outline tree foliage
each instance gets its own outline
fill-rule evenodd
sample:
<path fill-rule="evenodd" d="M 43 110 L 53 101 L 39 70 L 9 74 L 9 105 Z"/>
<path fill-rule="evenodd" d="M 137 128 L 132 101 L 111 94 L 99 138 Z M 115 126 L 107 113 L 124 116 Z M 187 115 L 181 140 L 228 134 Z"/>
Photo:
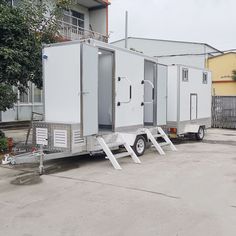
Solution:
<path fill-rule="evenodd" d="M 236 70 L 233 70 L 232 73 L 232 78 L 235 82 L 236 80 Z"/>
<path fill-rule="evenodd" d="M 57 0 L 55 7 L 49 7 L 44 1 L 22 0 L 20 4 L 16 7 L 12 7 L 7 0 L 0 0 L 0 82 L 0 98 L 5 101 L 0 100 L 0 110 L 6 110 L 6 108 L 11 108 L 16 100 L 16 94 L 10 89 L 12 85 L 22 92 L 26 92 L 28 87 L 28 82 L 33 82 L 38 88 L 42 88 L 42 65 L 41 58 L 42 44 L 55 42 L 58 34 L 59 25 L 58 25 L 57 20 L 60 16 L 61 10 L 69 4 L 71 0 Z"/>
<path fill-rule="evenodd" d="M 17 98 L 17 94 L 13 91 L 12 86 L 4 84 L 1 84 L 0 87 L 0 111 L 6 111 L 6 109 L 14 108 L 13 107 L 15 102 L 16 102 Z"/>

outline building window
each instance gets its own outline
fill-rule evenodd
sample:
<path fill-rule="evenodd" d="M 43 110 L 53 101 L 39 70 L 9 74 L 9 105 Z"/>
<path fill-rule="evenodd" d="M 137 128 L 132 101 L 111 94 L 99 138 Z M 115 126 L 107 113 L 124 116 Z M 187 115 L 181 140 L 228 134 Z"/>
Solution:
<path fill-rule="evenodd" d="M 20 93 L 19 100 L 21 104 L 27 104 L 38 103 L 42 103 L 42 90 L 38 89 L 34 84 L 30 83 L 29 82 L 29 86 L 26 92 L 24 93 Z"/>
<path fill-rule="evenodd" d="M 85 26 L 85 22 L 84 24 L 85 19 L 84 14 L 73 10 L 64 10 L 63 17 L 63 21 L 67 23 L 76 27 L 79 27 L 81 31 L 82 30 L 83 30 Z"/>
<path fill-rule="evenodd" d="M 31 103 L 32 103 L 32 83 L 29 83 L 28 86 L 28 90 L 27 88 L 26 92 L 22 93 L 20 93 L 20 103 L 26 104 Z"/>
<path fill-rule="evenodd" d="M 207 84 L 208 82 L 208 73 L 207 72 L 203 72 L 203 77 L 202 82 L 203 84 Z"/>
<path fill-rule="evenodd" d="M 72 20 L 72 24 L 79 27 L 84 29 L 84 14 L 81 13 L 73 10 L 71 10 Z"/>
<path fill-rule="evenodd" d="M 187 68 L 183 68 L 182 71 L 182 81 L 184 82 L 188 82 L 189 78 L 187 77 L 189 77 L 188 70 Z"/>
<path fill-rule="evenodd" d="M 38 89 L 34 84 L 34 103 L 41 103 L 42 101 L 42 90 Z"/>

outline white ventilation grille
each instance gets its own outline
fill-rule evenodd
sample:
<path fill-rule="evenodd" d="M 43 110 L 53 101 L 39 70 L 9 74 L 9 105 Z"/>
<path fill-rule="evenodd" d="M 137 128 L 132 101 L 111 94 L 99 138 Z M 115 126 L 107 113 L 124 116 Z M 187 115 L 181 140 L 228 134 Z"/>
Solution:
<path fill-rule="evenodd" d="M 36 128 L 36 144 L 39 145 L 48 145 L 48 129 L 46 128 Z"/>
<path fill-rule="evenodd" d="M 84 139 L 82 138 L 81 138 L 80 134 L 80 130 L 74 130 L 73 133 L 73 144 L 76 145 L 84 143 Z"/>
<path fill-rule="evenodd" d="M 67 131 L 65 130 L 54 130 L 54 147 L 67 148 Z"/>

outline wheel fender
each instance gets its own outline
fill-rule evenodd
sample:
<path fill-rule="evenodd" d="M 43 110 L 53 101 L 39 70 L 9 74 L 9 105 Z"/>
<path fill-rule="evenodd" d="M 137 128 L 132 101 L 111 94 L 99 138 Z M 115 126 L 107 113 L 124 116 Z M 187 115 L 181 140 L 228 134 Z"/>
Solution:
<path fill-rule="evenodd" d="M 188 124 L 190 125 L 186 125 L 184 131 L 184 133 L 198 133 L 199 129 L 201 126 L 202 125 L 192 124 Z"/>
<path fill-rule="evenodd" d="M 135 142 L 136 138 L 136 136 L 137 135 L 133 134 L 122 133 L 122 135 L 127 143 L 128 145 L 133 146 Z"/>

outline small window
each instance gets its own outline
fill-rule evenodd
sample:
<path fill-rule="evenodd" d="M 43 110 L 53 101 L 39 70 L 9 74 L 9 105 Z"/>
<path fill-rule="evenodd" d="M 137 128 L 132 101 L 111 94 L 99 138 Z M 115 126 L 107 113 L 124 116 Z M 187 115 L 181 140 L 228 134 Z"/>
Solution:
<path fill-rule="evenodd" d="M 207 84 L 208 82 L 208 75 L 205 71 L 203 74 L 203 78 L 202 82 L 203 84 Z"/>
<path fill-rule="evenodd" d="M 84 27 L 84 14 L 73 10 L 71 10 L 72 22 L 73 25 L 79 27 L 83 29 Z"/>
<path fill-rule="evenodd" d="M 42 90 L 38 89 L 34 84 L 34 103 L 41 103 L 42 101 Z"/>
<path fill-rule="evenodd" d="M 189 78 L 188 80 L 188 69 L 187 68 L 183 68 L 182 73 L 182 81 L 187 82 L 188 82 Z"/>

